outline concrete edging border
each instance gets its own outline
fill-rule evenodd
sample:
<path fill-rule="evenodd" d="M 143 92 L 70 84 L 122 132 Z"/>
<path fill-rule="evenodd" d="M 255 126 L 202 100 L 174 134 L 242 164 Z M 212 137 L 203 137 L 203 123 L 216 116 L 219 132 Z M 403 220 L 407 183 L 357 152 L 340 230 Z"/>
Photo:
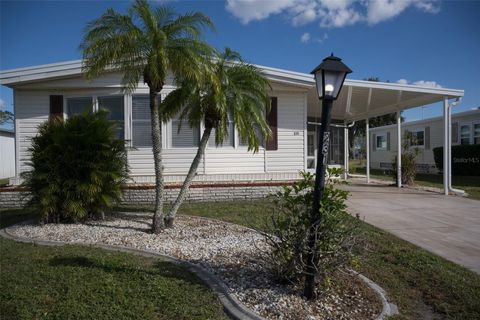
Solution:
<path fill-rule="evenodd" d="M 0 229 L 0 236 L 13 241 L 24 243 L 29 243 L 38 245 L 49 246 L 80 245 L 92 247 L 112 251 L 122 252 L 150 258 L 157 258 L 181 266 L 186 267 L 186 269 L 194 274 L 212 290 L 218 297 L 223 306 L 226 313 L 231 319 L 238 320 L 267 320 L 256 314 L 246 307 L 232 295 L 228 293 L 228 289 L 219 278 L 201 266 L 166 255 L 161 254 L 150 250 L 143 250 L 120 246 L 101 244 L 82 244 L 59 241 L 43 240 L 36 240 L 28 238 L 16 236 L 8 232 L 8 227 Z M 374 320 L 382 320 L 388 317 L 399 313 L 396 305 L 388 301 L 386 293 L 381 287 L 366 277 L 359 273 L 351 271 L 363 281 L 373 290 L 374 290 L 381 301 L 382 305 L 382 311 Z M 22 223 L 27 223 L 30 221 L 26 221 Z"/>

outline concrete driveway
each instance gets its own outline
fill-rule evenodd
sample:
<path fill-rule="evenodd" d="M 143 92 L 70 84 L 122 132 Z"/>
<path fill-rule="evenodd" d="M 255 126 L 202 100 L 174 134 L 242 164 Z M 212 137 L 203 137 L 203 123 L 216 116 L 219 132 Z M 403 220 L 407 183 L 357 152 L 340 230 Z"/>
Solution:
<path fill-rule="evenodd" d="M 351 213 L 358 214 L 369 223 L 394 234 L 399 237 L 480 274 L 480 201 L 454 196 L 446 196 L 436 193 L 376 184 L 367 184 L 354 183 L 346 187 L 351 193 L 348 204 Z"/>

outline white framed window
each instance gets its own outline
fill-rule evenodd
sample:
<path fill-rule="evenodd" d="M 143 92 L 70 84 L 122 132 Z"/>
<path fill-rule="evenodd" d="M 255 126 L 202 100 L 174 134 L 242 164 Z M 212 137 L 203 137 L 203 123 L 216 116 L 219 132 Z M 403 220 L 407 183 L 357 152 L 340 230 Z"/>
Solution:
<path fill-rule="evenodd" d="M 473 123 L 473 144 L 480 144 L 480 122 L 476 123 Z"/>
<path fill-rule="evenodd" d="M 84 96 L 82 97 L 67 97 L 66 100 L 66 110 L 67 118 L 69 118 L 75 115 L 81 114 L 85 112 L 93 112 L 94 110 L 94 99 L 90 96 Z"/>
<path fill-rule="evenodd" d="M 209 141 L 208 142 L 208 147 L 211 148 L 231 147 L 235 147 L 235 127 L 233 118 L 229 113 L 228 118 L 227 131 L 227 135 L 224 140 L 222 144 L 216 146 L 215 139 L 215 129 L 212 129 Z"/>
<path fill-rule="evenodd" d="M 425 129 L 415 129 L 411 131 L 411 142 L 410 142 L 412 147 L 425 147 Z"/>
<path fill-rule="evenodd" d="M 152 148 L 151 129 L 150 104 L 149 95 L 133 95 L 132 98 L 132 146 L 135 148 Z"/>
<path fill-rule="evenodd" d="M 264 140 L 263 135 L 259 127 L 255 127 L 254 130 L 255 130 L 255 134 L 257 137 L 259 141 L 259 146 L 260 148 L 264 147 Z M 235 130 L 235 133 L 238 137 L 238 146 L 241 147 L 248 147 L 248 141 L 243 141 L 240 137 L 237 130 Z"/>
<path fill-rule="evenodd" d="M 108 110 L 109 114 L 108 119 L 113 122 L 117 124 L 117 136 L 120 140 L 125 138 L 125 100 L 123 95 L 113 95 L 111 96 L 102 96 L 97 98 L 98 105 L 98 109 Z"/>
<path fill-rule="evenodd" d="M 471 125 L 469 124 L 461 124 L 460 127 L 460 144 L 462 145 L 466 145 L 471 144 Z"/>
<path fill-rule="evenodd" d="M 199 144 L 200 140 L 200 127 L 190 127 L 187 120 L 180 121 L 177 114 L 170 122 L 170 135 L 169 133 L 170 140 L 170 144 L 169 144 L 171 148 L 197 148 Z"/>
<path fill-rule="evenodd" d="M 379 150 L 387 150 L 387 134 L 385 133 L 383 134 L 377 134 L 376 137 L 376 142 L 375 140 L 376 145 L 376 149 Z"/>

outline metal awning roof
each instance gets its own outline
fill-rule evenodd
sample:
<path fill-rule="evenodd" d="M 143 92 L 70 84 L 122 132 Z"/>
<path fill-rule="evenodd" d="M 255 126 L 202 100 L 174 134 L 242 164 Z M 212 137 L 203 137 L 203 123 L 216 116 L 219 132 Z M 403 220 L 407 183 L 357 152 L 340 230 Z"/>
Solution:
<path fill-rule="evenodd" d="M 335 101 L 332 116 L 336 119 L 351 121 L 358 120 L 434 103 L 449 99 L 459 98 L 464 95 L 464 91 L 455 89 L 426 87 L 393 83 L 365 81 L 347 79 L 337 101 Z M 0 71 L 0 84 L 13 88 L 17 85 L 55 79 L 67 78 L 80 75 L 82 71 L 82 60 L 71 61 L 4 71 Z M 313 75 L 257 65 L 272 82 L 295 87 L 305 90 L 308 94 L 308 111 L 311 116 L 318 115 L 321 102 L 317 98 Z"/>

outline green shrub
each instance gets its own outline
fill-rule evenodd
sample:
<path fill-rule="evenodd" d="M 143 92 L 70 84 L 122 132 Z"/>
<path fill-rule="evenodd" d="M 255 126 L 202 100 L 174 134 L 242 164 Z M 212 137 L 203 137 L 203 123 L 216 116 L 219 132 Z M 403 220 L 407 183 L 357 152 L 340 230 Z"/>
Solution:
<path fill-rule="evenodd" d="M 415 181 L 417 170 L 415 157 L 419 154 L 419 149 L 411 145 L 415 145 L 414 140 L 415 139 L 411 132 L 406 131 L 403 140 L 402 144 L 401 165 L 401 183 L 404 185 L 413 185 Z M 395 156 L 392 162 L 392 172 L 394 181 L 397 181 L 397 160 L 398 156 Z"/>
<path fill-rule="evenodd" d="M 275 209 L 267 222 L 267 230 L 265 238 L 270 250 L 266 251 L 264 257 L 274 276 L 281 281 L 285 281 L 297 283 L 303 280 L 306 274 L 306 257 L 310 251 L 308 244 L 308 238 L 310 227 L 310 217 L 313 200 L 314 175 L 307 172 L 301 172 L 303 179 L 297 182 L 292 186 L 285 186 L 283 190 L 274 195 Z M 327 286 L 330 282 L 332 273 L 341 268 L 345 268 L 355 261 L 352 250 L 358 243 L 358 220 L 350 216 L 346 209 L 346 200 L 349 193 L 334 186 L 339 180 L 330 178 L 341 174 L 341 169 L 329 169 L 329 176 L 321 202 L 321 219 L 320 228 L 317 232 L 317 238 L 316 249 L 319 255 L 319 259 L 316 268 L 322 284 Z"/>
<path fill-rule="evenodd" d="M 480 176 L 480 145 L 457 145 L 451 147 L 452 153 L 452 174 L 457 175 Z M 437 168 L 442 171 L 443 169 L 443 147 L 438 147 L 433 149 L 434 157 Z"/>
<path fill-rule="evenodd" d="M 24 180 L 23 185 L 31 190 L 32 199 L 29 204 L 42 215 L 44 222 L 76 221 L 96 217 L 103 217 L 103 211 L 117 202 L 121 197 L 121 189 L 127 177 L 126 152 L 123 140 L 117 140 L 115 130 L 116 124 L 107 120 L 108 112 L 100 111 L 96 113 L 87 113 L 73 117 L 64 122 L 57 120 L 48 121 L 39 128 L 39 134 L 32 139 L 31 158 L 29 163 L 31 170 L 21 175 Z"/>

